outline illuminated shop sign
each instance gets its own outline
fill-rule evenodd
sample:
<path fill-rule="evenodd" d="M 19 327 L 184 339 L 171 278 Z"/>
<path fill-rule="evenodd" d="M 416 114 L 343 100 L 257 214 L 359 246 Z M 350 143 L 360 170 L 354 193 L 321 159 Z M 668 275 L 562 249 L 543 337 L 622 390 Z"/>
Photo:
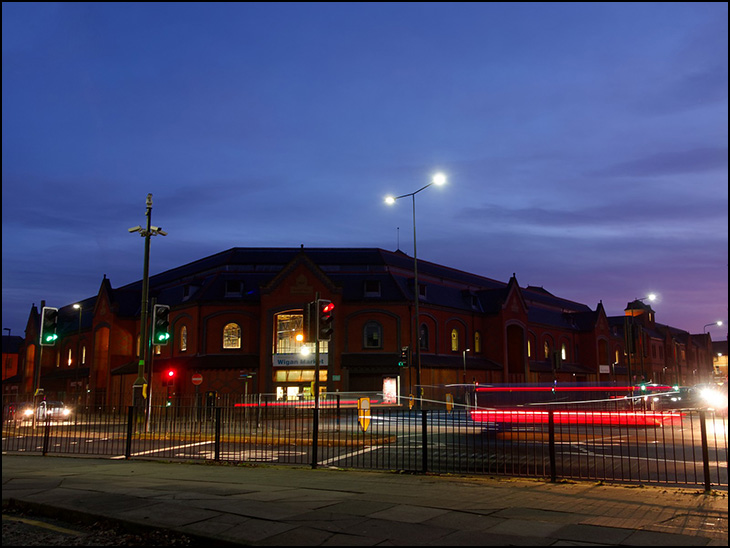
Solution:
<path fill-rule="evenodd" d="M 315 367 L 315 354 L 306 355 L 306 356 L 297 353 L 295 354 L 273 354 L 273 367 Z M 328 366 L 328 354 L 320 354 L 320 366 Z"/>

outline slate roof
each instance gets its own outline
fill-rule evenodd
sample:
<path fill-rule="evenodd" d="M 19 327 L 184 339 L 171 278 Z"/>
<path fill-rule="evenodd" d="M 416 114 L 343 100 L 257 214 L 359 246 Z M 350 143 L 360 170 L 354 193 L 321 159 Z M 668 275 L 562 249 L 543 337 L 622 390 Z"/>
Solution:
<path fill-rule="evenodd" d="M 344 302 L 361 302 L 366 301 L 393 302 L 412 301 L 414 293 L 413 258 L 400 251 L 392 252 L 377 248 L 246 248 L 235 247 L 150 276 L 149 298 L 156 298 L 158 303 L 178 306 L 188 302 L 227 302 L 253 306 L 259 302 L 261 293 L 285 268 L 302 255 L 325 275 L 340 291 Z M 426 296 L 420 301 L 431 305 L 492 315 L 499 313 L 507 297 L 510 284 L 419 259 L 419 285 L 426 285 Z M 528 306 L 530 321 L 575 330 L 587 330 L 594 327 L 597 313 L 585 305 L 560 298 L 539 287 L 531 286 L 520 290 Z M 140 280 L 112 290 L 106 277 L 102 283 L 108 285 L 114 307 L 118 316 L 132 318 L 139 316 L 142 286 Z M 78 329 L 78 312 L 69 305 L 60 310 L 59 318 L 64 330 Z M 83 301 L 82 327 L 90 327 L 92 309 L 95 298 Z M 226 295 L 226 283 L 236 280 L 243 285 L 240 295 Z M 380 295 L 365 294 L 365 280 L 379 283 Z"/>

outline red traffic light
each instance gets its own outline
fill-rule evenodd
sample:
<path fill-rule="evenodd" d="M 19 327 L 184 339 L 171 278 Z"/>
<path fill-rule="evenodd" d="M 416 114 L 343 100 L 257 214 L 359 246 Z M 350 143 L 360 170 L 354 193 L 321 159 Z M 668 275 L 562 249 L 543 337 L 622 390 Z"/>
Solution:
<path fill-rule="evenodd" d="M 322 308 L 322 313 L 330 313 L 334 308 L 334 303 L 331 302 L 327 302 Z"/>
<path fill-rule="evenodd" d="M 171 369 L 167 371 L 167 375 L 170 379 L 174 378 L 175 374 L 175 371 Z"/>

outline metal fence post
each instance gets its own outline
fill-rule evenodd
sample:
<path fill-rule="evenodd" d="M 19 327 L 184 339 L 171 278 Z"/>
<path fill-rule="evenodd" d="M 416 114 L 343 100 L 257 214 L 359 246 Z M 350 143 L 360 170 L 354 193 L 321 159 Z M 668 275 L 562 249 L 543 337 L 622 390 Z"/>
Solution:
<path fill-rule="evenodd" d="M 422 426 L 422 473 L 428 473 L 428 439 L 427 418 L 428 410 L 421 410 Z"/>
<path fill-rule="evenodd" d="M 706 414 L 704 410 L 699 410 L 702 454 L 704 477 L 704 488 L 705 492 L 709 492 L 711 489 L 710 477 L 709 458 L 708 441 L 706 425 Z"/>
<path fill-rule="evenodd" d="M 220 462 L 220 441 L 221 425 L 222 407 L 216 407 L 215 410 L 215 456 L 214 458 L 216 462 Z"/>
<path fill-rule="evenodd" d="M 553 408 L 548 411 L 548 416 L 549 420 L 548 424 L 549 434 L 549 451 L 550 473 L 551 477 L 550 481 L 554 483 L 556 482 L 556 463 L 555 440 L 555 433 L 554 412 Z"/>
<path fill-rule="evenodd" d="M 128 406 L 128 413 L 127 430 L 125 450 L 125 459 L 129 459 L 131 457 L 131 453 L 132 437 L 134 421 L 134 406 Z"/>
<path fill-rule="evenodd" d="M 42 455 L 44 456 L 48 453 L 50 433 L 50 423 L 51 425 L 50 417 L 47 415 L 45 418 L 45 426 L 44 431 L 42 451 Z"/>

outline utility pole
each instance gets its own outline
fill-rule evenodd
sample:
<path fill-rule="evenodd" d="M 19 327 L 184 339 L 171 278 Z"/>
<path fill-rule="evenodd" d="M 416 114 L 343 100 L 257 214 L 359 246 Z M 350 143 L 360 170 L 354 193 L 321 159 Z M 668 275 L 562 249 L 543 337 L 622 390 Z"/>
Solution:
<path fill-rule="evenodd" d="M 147 383 L 145 376 L 145 370 L 146 362 L 150 349 L 150 340 L 148 326 L 148 318 L 149 268 L 150 240 L 150 236 L 158 234 L 164 236 L 168 235 L 159 227 L 151 226 L 152 195 L 150 192 L 146 199 L 146 230 L 139 226 L 128 229 L 130 233 L 138 232 L 145 240 L 142 297 L 141 306 L 140 345 L 140 353 L 138 365 L 138 376 L 133 385 L 133 404 L 136 409 L 144 411 L 144 387 Z"/>

